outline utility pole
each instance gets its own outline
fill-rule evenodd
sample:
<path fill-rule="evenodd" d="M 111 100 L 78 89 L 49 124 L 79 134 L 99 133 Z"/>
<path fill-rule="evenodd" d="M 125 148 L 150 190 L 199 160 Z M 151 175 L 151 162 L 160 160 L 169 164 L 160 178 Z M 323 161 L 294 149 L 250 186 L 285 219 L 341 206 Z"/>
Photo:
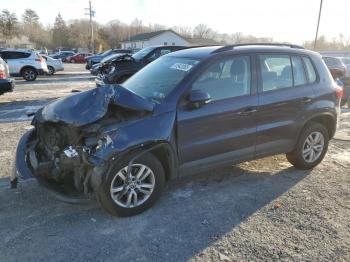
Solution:
<path fill-rule="evenodd" d="M 319 28 L 321 15 L 322 9 L 323 0 L 320 0 L 320 5 L 318 19 L 316 34 L 314 44 L 314 50 L 316 50 L 318 35 Z"/>
<path fill-rule="evenodd" d="M 93 21 L 92 19 L 95 15 L 95 11 L 92 9 L 91 0 L 89 0 L 89 8 L 85 8 L 86 12 L 87 11 L 89 12 L 84 14 L 88 16 L 89 16 L 90 24 L 91 35 L 90 44 L 90 49 L 93 54 L 95 50 L 94 41 L 94 36 Z"/>

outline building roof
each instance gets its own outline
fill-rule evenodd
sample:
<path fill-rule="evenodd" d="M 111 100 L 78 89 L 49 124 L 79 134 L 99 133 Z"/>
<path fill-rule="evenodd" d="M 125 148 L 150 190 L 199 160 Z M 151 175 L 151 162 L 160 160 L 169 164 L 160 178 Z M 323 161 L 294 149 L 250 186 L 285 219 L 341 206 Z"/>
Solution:
<path fill-rule="evenodd" d="M 186 41 L 193 45 L 219 45 L 222 44 L 212 39 L 202 38 L 184 38 Z"/>
<path fill-rule="evenodd" d="M 137 34 L 129 37 L 129 38 L 122 41 L 123 42 L 127 42 L 142 41 L 146 41 L 157 36 L 162 34 L 166 32 L 171 32 L 177 35 L 178 35 L 177 33 L 170 29 L 166 30 L 154 31 L 153 32 Z M 183 38 L 183 37 L 179 35 L 179 36 Z"/>

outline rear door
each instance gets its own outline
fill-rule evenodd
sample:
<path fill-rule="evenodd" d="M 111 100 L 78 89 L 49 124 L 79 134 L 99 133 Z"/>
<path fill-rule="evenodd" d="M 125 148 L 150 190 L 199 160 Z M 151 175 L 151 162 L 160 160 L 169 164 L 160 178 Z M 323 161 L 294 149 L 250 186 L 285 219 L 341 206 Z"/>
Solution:
<path fill-rule="evenodd" d="M 314 98 L 314 93 L 310 84 L 309 86 L 304 63 L 301 57 L 297 55 L 279 54 L 262 54 L 257 56 L 257 63 L 259 75 L 259 102 L 257 118 L 257 136 L 256 155 L 257 157 L 290 151 L 294 148 L 300 124 L 312 102 Z"/>
<path fill-rule="evenodd" d="M 2 54 L 2 58 L 6 60 L 9 68 L 10 74 L 18 74 L 20 70 L 22 64 L 20 58 L 24 57 L 20 55 L 20 52 L 8 51 L 3 51 Z"/>
<path fill-rule="evenodd" d="M 200 90 L 209 94 L 212 101 L 202 107 L 194 109 L 189 109 L 186 99 L 178 108 L 177 118 L 178 122 L 177 126 L 179 158 L 183 169 L 188 170 L 205 168 L 211 166 L 231 163 L 235 160 L 250 159 L 254 157 L 256 130 L 256 115 L 257 98 L 255 80 L 252 72 L 253 64 L 250 56 L 235 56 L 228 58 L 222 59 L 214 63 L 202 73 L 192 85 L 192 90 Z"/>

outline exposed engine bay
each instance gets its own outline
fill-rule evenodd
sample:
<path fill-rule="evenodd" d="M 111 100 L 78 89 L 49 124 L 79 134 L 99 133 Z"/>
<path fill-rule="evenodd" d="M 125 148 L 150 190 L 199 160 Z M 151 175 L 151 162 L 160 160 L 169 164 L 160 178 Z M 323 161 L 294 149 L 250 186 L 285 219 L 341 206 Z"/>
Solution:
<path fill-rule="evenodd" d="M 58 100 L 38 111 L 35 116 L 32 123 L 34 127 L 27 145 L 25 157 L 34 176 L 57 186 L 63 187 L 65 191 L 73 191 L 81 193 L 89 193 L 95 191 L 97 182 L 93 182 L 93 174 L 100 172 L 108 168 L 108 164 L 100 156 L 108 147 L 109 151 L 114 147 L 118 126 L 144 117 L 151 112 L 147 109 L 151 107 L 149 102 L 123 89 L 120 92 L 113 86 L 100 88 L 70 96 L 62 100 Z M 123 99 L 123 104 L 119 105 L 117 99 Z M 73 112 L 70 107 L 75 107 Z"/>

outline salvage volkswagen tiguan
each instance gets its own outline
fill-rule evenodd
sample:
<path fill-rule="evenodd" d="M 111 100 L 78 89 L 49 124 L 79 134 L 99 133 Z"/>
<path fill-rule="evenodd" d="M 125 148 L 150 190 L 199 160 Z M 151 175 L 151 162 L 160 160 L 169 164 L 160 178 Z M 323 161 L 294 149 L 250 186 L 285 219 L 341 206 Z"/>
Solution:
<path fill-rule="evenodd" d="M 288 161 L 299 169 L 311 169 L 321 162 L 327 150 L 329 140 L 333 137 L 337 125 L 342 89 L 336 85 L 319 54 L 294 45 L 264 44 L 219 46 L 188 49 L 168 54 L 154 61 L 121 85 L 108 85 L 72 95 L 48 104 L 36 113 L 32 122 L 33 128 L 23 135 L 18 146 L 16 156 L 16 171 L 12 179 L 12 185 L 16 187 L 18 175 L 24 179 L 34 177 L 42 184 L 60 194 L 65 194 L 72 198 L 78 195 L 94 195 L 105 210 L 114 215 L 128 216 L 140 213 L 151 207 L 159 197 L 166 181 L 184 174 L 193 174 L 205 169 L 223 166 L 282 153 L 286 153 Z"/>

